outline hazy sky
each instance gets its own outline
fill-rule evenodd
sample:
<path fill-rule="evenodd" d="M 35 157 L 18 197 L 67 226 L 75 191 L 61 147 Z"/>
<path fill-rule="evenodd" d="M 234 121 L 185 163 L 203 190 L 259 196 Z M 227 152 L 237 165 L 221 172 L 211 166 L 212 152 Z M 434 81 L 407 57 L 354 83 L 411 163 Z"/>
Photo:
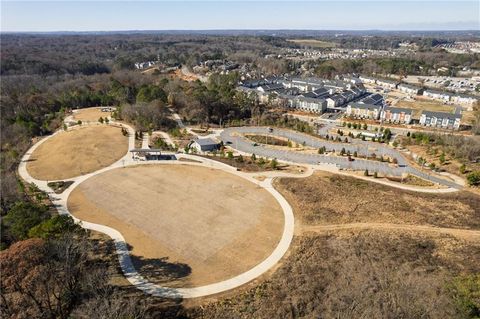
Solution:
<path fill-rule="evenodd" d="M 480 12 L 479 1 L 411 1 L 397 1 L 389 0 L 366 1 L 362 0 L 348 1 L 227 1 L 48 1 L 1 1 L 1 31 L 110 31 L 117 30 L 230 29 L 372 29 L 395 30 L 439 30 L 480 29 Z"/>

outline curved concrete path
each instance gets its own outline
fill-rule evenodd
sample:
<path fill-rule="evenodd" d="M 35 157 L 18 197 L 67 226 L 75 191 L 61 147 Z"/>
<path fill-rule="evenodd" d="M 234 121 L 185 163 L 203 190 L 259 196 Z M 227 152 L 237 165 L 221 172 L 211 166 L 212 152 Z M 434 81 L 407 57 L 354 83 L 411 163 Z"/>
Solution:
<path fill-rule="evenodd" d="M 268 177 L 262 181 L 255 179 L 254 175 L 238 172 L 235 168 L 216 161 L 191 155 L 177 154 L 178 157 L 193 159 L 199 162 L 157 161 L 134 161 L 128 154 L 113 164 L 95 172 L 69 179 L 74 183 L 61 194 L 55 194 L 45 181 L 35 179 L 27 172 L 26 165 L 31 155 L 36 148 L 50 138 L 59 133 L 58 132 L 43 139 L 33 146 L 25 153 L 19 166 L 19 174 L 26 182 L 35 184 L 49 195 L 59 214 L 66 214 L 70 216 L 84 228 L 101 232 L 106 234 L 114 240 L 121 268 L 127 280 L 137 288 L 151 295 L 172 298 L 195 298 L 220 293 L 243 285 L 257 278 L 273 267 L 284 255 L 288 249 L 292 240 L 294 232 L 294 215 L 291 207 L 284 197 L 272 186 L 273 177 Z M 178 165 L 191 165 L 202 166 L 222 170 L 241 177 L 266 189 L 279 203 L 283 210 L 285 222 L 282 236 L 278 244 L 271 254 L 263 261 L 248 271 L 227 280 L 208 285 L 191 288 L 175 288 L 165 287 L 151 283 L 140 275 L 133 265 L 125 239 L 120 232 L 113 228 L 103 225 L 83 221 L 71 215 L 68 210 L 67 201 L 70 194 L 79 184 L 91 177 L 113 169 L 135 165 L 149 165 L 147 164 Z M 127 125 L 119 124 L 129 130 L 129 148 L 134 148 L 134 130 Z M 313 173 L 310 169 L 306 175 L 293 174 L 289 177 L 304 177 Z"/>

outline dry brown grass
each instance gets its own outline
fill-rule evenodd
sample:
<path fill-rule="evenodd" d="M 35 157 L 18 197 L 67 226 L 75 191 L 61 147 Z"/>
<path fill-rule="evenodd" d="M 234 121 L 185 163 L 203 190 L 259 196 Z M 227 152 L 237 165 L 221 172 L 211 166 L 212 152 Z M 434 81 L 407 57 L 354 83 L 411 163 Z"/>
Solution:
<path fill-rule="evenodd" d="M 311 234 L 307 236 L 296 237 L 290 255 L 279 270 L 268 280 L 255 288 L 232 298 L 189 309 L 185 311 L 193 318 L 390 318 L 458 318 L 459 316 L 450 296 L 447 287 L 453 277 L 461 273 L 469 274 L 480 271 L 480 267 L 477 261 L 480 257 L 480 244 L 468 244 L 448 236 L 440 236 L 433 238 L 390 231 L 366 231 L 357 232 L 344 231 L 326 234 Z"/>
<path fill-rule="evenodd" d="M 307 224 L 332 224 L 358 222 L 366 222 L 414 224 L 426 224 L 444 227 L 480 228 L 480 196 L 467 192 L 461 192 L 449 194 L 424 194 L 401 190 L 349 177 L 318 172 L 305 179 L 293 179 L 283 178 L 277 181 L 275 185 L 293 206 L 297 217 Z"/>
<path fill-rule="evenodd" d="M 73 115 L 73 119 L 76 121 L 80 120 L 83 122 L 98 122 L 98 121 L 100 117 L 104 118 L 110 116 L 112 112 L 102 112 L 100 107 L 95 107 L 94 108 L 90 108 L 80 109 L 79 110 L 74 112 Z"/>
<path fill-rule="evenodd" d="M 101 126 L 84 127 L 60 133 L 41 144 L 33 153 L 27 165 L 27 170 L 34 178 L 42 180 L 57 180 L 70 178 L 92 172 L 110 165 L 125 155 L 128 149 L 128 138 L 122 135 L 120 128 L 105 125 Z"/>
<path fill-rule="evenodd" d="M 332 48 L 337 46 L 336 42 L 331 42 L 313 39 L 289 39 L 286 41 L 292 42 L 299 45 L 308 46 L 314 48 Z"/>
<path fill-rule="evenodd" d="M 194 286 L 208 284 L 227 279 L 248 270 L 269 256 L 280 239 L 283 228 L 283 214 L 279 205 L 269 193 L 249 181 L 225 172 L 196 166 L 180 165 L 149 165 L 117 169 L 90 178 L 73 191 L 68 201 L 69 210 L 80 219 L 109 226 L 119 230 L 131 246 L 134 262 L 143 275 L 155 282 L 175 286 Z"/>

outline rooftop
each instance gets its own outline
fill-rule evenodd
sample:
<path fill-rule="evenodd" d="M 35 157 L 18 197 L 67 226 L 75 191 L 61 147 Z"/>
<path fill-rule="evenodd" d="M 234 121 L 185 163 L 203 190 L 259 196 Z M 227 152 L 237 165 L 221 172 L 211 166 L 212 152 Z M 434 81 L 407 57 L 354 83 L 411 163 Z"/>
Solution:
<path fill-rule="evenodd" d="M 373 104 L 361 103 L 350 103 L 352 104 L 348 104 L 353 108 L 368 109 L 375 109 L 379 110 L 383 107 L 382 106 Z"/>
<path fill-rule="evenodd" d="M 213 140 L 209 138 L 206 138 L 202 139 L 197 139 L 193 141 L 195 142 L 201 146 L 206 146 L 215 145 L 219 144 Z"/>
<path fill-rule="evenodd" d="M 459 113 L 454 114 L 452 113 L 447 112 L 429 111 L 422 111 L 422 115 L 439 118 L 450 118 L 448 119 L 455 118 L 459 118 L 459 119 L 463 116 Z"/>

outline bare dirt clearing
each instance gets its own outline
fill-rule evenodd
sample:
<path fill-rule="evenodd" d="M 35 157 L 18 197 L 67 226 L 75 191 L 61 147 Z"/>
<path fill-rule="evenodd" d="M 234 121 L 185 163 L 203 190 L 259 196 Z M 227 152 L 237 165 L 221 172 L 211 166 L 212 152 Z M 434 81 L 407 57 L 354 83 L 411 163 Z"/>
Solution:
<path fill-rule="evenodd" d="M 269 256 L 280 240 L 284 222 L 282 210 L 272 195 L 265 190 L 250 182 L 234 175 L 222 171 L 187 165 L 148 165 L 113 170 L 93 177 L 84 182 L 73 191 L 68 200 L 68 207 L 71 213 L 80 219 L 113 227 L 122 233 L 131 248 L 134 263 L 141 274 L 154 282 L 172 286 L 195 286 L 209 284 L 230 278 L 248 270 Z"/>
<path fill-rule="evenodd" d="M 27 169 L 30 175 L 37 179 L 44 180 L 55 180 L 66 179 L 89 173 L 110 165 L 125 155 L 128 149 L 128 138 L 122 135 L 120 128 L 105 125 L 99 126 L 83 127 L 60 133 L 41 144 L 33 153 L 27 165 Z"/>
<path fill-rule="evenodd" d="M 80 120 L 83 122 L 98 122 L 98 121 L 100 117 L 104 118 L 110 116 L 112 112 L 102 112 L 100 106 L 99 108 L 95 107 L 97 108 L 90 108 L 80 109 L 76 111 L 72 114 L 74 120 L 76 121 Z"/>

